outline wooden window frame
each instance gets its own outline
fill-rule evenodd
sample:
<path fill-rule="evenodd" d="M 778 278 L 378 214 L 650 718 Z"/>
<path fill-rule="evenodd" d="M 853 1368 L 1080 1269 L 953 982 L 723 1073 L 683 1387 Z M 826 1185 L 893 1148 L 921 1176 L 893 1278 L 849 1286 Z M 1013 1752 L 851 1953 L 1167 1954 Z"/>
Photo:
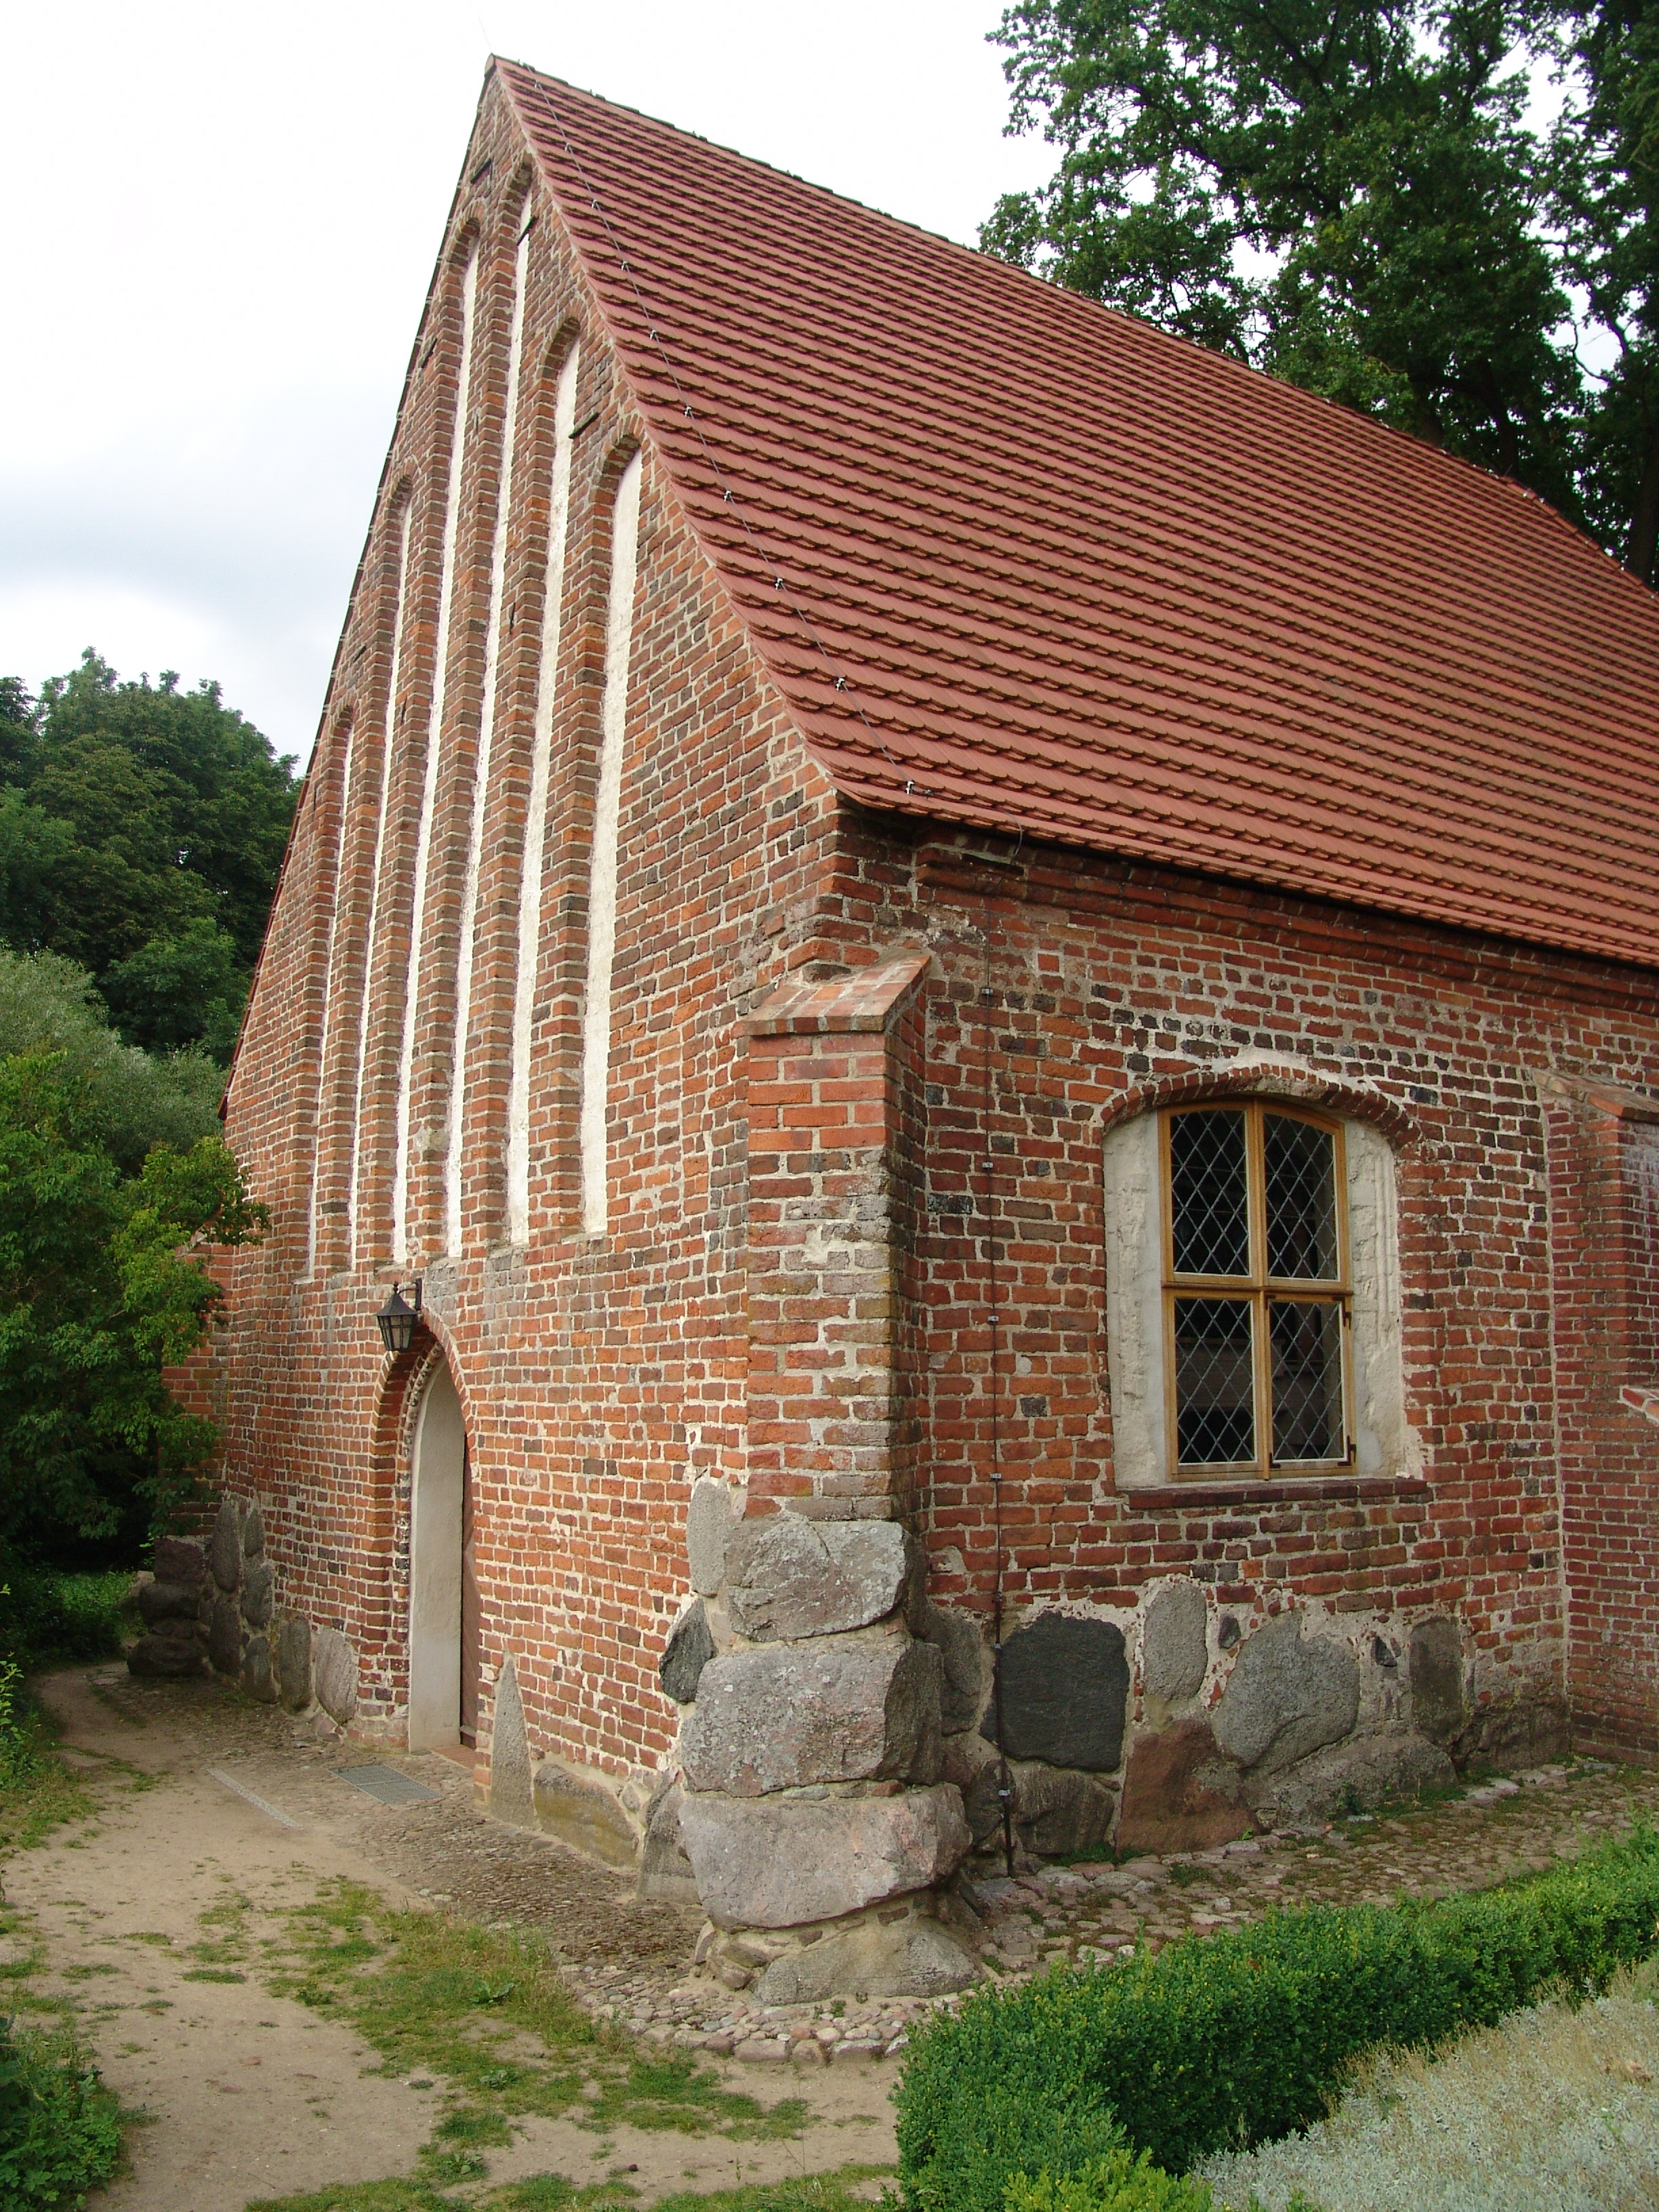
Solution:
<path fill-rule="evenodd" d="M 1165 1383 L 1166 1462 L 1170 1480 L 1201 1480 L 1216 1476 L 1285 1477 L 1352 1469 L 1355 1463 L 1352 1412 L 1352 1310 L 1345 1133 L 1340 1121 L 1276 1098 L 1233 1098 L 1168 1109 L 1158 1115 L 1161 1258 Z M 1181 1461 L 1176 1334 L 1176 1298 L 1218 1296 L 1251 1307 L 1252 1379 L 1255 1453 L 1251 1460 L 1184 1463 Z M 1245 1121 L 1249 1268 L 1248 1276 L 1177 1274 L 1175 1270 L 1170 1131 L 1176 1118 L 1198 1113 L 1243 1113 Z M 1269 1312 L 1275 1303 L 1336 1304 L 1339 1310 L 1343 1455 L 1316 1460 L 1275 1460 L 1272 1452 L 1273 1375 Z M 1264 1124 L 1268 1115 L 1311 1124 L 1333 1138 L 1338 1275 L 1334 1279 L 1273 1278 L 1267 1273 L 1267 1237 Z"/>

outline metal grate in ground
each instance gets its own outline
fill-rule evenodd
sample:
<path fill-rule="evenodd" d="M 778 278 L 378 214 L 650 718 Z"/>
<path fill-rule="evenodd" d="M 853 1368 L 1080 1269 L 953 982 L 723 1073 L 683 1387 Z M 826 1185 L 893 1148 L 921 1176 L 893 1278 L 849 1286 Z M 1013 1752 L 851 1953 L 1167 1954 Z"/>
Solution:
<path fill-rule="evenodd" d="M 369 1764 L 341 1770 L 340 1778 L 381 1802 L 390 1805 L 406 1805 L 435 1800 L 441 1794 L 402 1771 L 378 1764 Z"/>

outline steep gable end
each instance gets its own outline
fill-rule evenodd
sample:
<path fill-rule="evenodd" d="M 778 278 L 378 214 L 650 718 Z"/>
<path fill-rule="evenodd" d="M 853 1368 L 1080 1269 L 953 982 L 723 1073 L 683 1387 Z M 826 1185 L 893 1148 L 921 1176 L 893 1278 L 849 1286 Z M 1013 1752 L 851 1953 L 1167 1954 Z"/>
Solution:
<path fill-rule="evenodd" d="M 675 485 L 811 744 L 845 795 L 866 805 L 1056 840 L 1628 961 L 1659 962 L 1659 601 L 1520 488 L 1064 291 L 515 64 L 496 65 L 555 193 Z"/>

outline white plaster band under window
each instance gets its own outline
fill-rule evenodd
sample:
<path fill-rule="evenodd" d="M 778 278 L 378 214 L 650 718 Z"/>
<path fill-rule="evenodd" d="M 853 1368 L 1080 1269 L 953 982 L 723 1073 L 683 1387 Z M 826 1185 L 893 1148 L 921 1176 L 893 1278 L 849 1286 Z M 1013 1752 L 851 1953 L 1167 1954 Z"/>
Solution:
<path fill-rule="evenodd" d="M 432 830 L 446 700 L 461 495 L 469 439 L 470 401 L 478 257 L 476 241 L 467 258 L 462 281 L 460 349 L 443 523 L 439 610 L 420 808 L 416 827 L 413 891 L 394 1122 L 394 1175 L 392 1195 L 392 1256 L 396 1264 L 407 1261 L 407 1225 L 411 1138 L 410 1125 L 414 1054 Z"/>
<path fill-rule="evenodd" d="M 507 1136 L 507 1227 L 512 1243 L 525 1243 L 529 1233 L 530 1097 L 532 1039 L 541 930 L 542 893 L 552 729 L 556 704 L 568 523 L 570 477 L 580 348 L 573 342 L 560 370 L 554 403 L 554 441 L 541 650 L 532 737 L 530 788 L 520 884 Z"/>
<path fill-rule="evenodd" d="M 613 514 L 599 771 L 592 837 L 588 914 L 588 959 L 584 1006 L 580 1139 L 583 1229 L 589 1235 L 604 1235 L 608 1222 L 607 1128 L 621 792 L 636 574 L 641 458 L 637 452 L 628 463 L 617 486 Z"/>
<path fill-rule="evenodd" d="M 374 976 L 374 958 L 386 829 L 388 799 L 402 665 L 404 613 L 407 603 L 410 559 L 413 540 L 412 495 L 404 501 L 398 517 L 396 541 L 396 584 L 392 629 L 392 653 L 386 704 L 368 912 L 362 954 L 364 994 L 359 1016 L 351 1129 L 351 1158 L 347 1200 L 350 1264 L 355 1267 L 359 1255 L 359 1178 L 362 1172 L 362 1106 L 367 1073 L 369 1028 L 368 994 Z"/>
<path fill-rule="evenodd" d="M 459 1255 L 463 1238 L 463 1152 L 468 1040 L 483 833 L 492 767 L 501 630 L 506 617 L 502 590 L 511 506 L 531 218 L 527 208 L 516 252 L 501 454 L 488 596 L 483 613 L 486 637 L 480 732 L 477 750 L 461 909 L 461 927 L 457 963 L 446 1170 L 446 1228 L 447 1252 Z"/>
<path fill-rule="evenodd" d="M 1194 1214 L 1188 1191 L 1188 1227 L 1178 1251 L 1170 1206 L 1169 1128 L 1177 1115 L 1147 1114 L 1110 1130 L 1105 1146 L 1107 1319 L 1115 1480 L 1121 1488 L 1218 1472 L 1244 1478 L 1271 1468 L 1275 1479 L 1346 1464 L 1360 1475 L 1417 1475 L 1421 1451 L 1405 1420 L 1395 1166 L 1389 1143 L 1370 1122 L 1310 1115 L 1291 1103 L 1264 1097 L 1258 1108 L 1226 1103 L 1254 1151 L 1246 1220 L 1231 1220 L 1218 1175 L 1200 1187 L 1209 1197 Z M 1183 1453 L 1176 1397 L 1174 1307 L 1188 1301 L 1205 1305 L 1213 1334 L 1231 1312 L 1243 1311 L 1237 1358 L 1239 1443 L 1200 1441 L 1190 1425 Z M 1289 1255 L 1280 1239 L 1269 1256 L 1264 1147 L 1267 1114 L 1310 1132 L 1330 1130 L 1340 1179 L 1327 1228 L 1302 1223 L 1310 1249 Z M 1346 1372 L 1333 1365 L 1321 1331 L 1339 1327 L 1346 1307 Z M 1283 1314 L 1309 1340 L 1287 1353 L 1272 1340 L 1275 1316 Z M 1229 1393 L 1218 1384 L 1199 1413 L 1224 1425 Z M 1285 1409 L 1285 1380 L 1300 1364 L 1307 1404 Z M 1331 1393 L 1339 1375 L 1344 1385 L 1344 1431 L 1339 1453 Z M 1304 1457 L 1273 1453 L 1274 1390 L 1281 1432 Z M 1218 1143 L 1236 1132 L 1218 1118 L 1210 1129 Z M 1219 1459 L 1198 1460 L 1199 1449 L 1220 1450 Z M 1185 1344 L 1190 1389 L 1194 1342 Z"/>

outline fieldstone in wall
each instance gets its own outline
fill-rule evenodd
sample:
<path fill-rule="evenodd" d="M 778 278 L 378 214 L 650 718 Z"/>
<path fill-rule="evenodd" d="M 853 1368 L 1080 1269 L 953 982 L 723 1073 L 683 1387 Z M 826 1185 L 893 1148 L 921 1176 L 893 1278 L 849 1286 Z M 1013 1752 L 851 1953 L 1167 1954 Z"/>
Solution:
<path fill-rule="evenodd" d="M 1358 1662 L 1350 1650 L 1329 1638 L 1304 1635 L 1304 1614 L 1296 1612 L 1279 1616 L 1244 1641 L 1212 1722 L 1214 1734 L 1220 1748 L 1243 1767 L 1269 1772 L 1291 1765 L 1352 1731 L 1358 1716 L 1359 1686 Z"/>
<path fill-rule="evenodd" d="M 733 1626 L 742 1636 L 758 1641 L 801 1638 L 852 1631 L 874 1623 L 899 1608 L 918 1563 L 915 1546 L 897 1522 L 866 1521 L 817 1523 L 786 1512 L 739 1525 L 732 1534 L 726 1557 L 726 1606 Z"/>
<path fill-rule="evenodd" d="M 242 1522 L 242 1548 L 245 1559 L 251 1561 L 263 1559 L 264 1552 L 262 1510 L 255 1503 L 246 1509 Z"/>
<path fill-rule="evenodd" d="M 1210 1849 L 1243 1836 L 1253 1824 L 1250 1813 L 1241 1800 L 1238 1769 L 1219 1749 L 1209 1723 L 1196 1717 L 1135 1739 L 1125 1772 L 1121 1809 L 1115 1841 L 1119 1851 L 1161 1853 Z"/>
<path fill-rule="evenodd" d="M 184 1679 L 201 1674 L 204 1665 L 204 1649 L 194 1635 L 145 1635 L 130 1648 L 127 1657 L 127 1667 L 132 1675 L 154 1679 Z"/>
<path fill-rule="evenodd" d="M 634 1865 L 638 1856 L 638 1838 L 617 1801 L 601 1785 L 576 1775 L 555 1760 L 547 1760 L 535 1770 L 532 1799 L 538 1826 L 580 1851 L 617 1868 Z"/>
<path fill-rule="evenodd" d="M 686 1535 L 690 1578 L 693 1590 L 703 1597 L 716 1595 L 725 1577 L 728 1549 L 734 1526 L 732 1494 L 727 1485 L 718 1478 L 704 1475 L 693 1483 L 688 1504 Z"/>
<path fill-rule="evenodd" d="M 1115 1624 L 1048 1613 L 1006 1639 L 1000 1656 L 1004 1747 L 1010 1759 L 1039 1759 L 1049 1765 L 1103 1772 L 1114 1770 L 1121 1760 L 1129 1676 L 1122 1632 Z M 981 1733 L 994 1742 L 998 1716 L 994 1697 L 981 1720 Z"/>
<path fill-rule="evenodd" d="M 331 1718 L 343 1729 L 356 1715 L 358 1693 L 358 1660 L 354 1649 L 343 1635 L 331 1627 L 319 1632 L 315 1641 L 315 1692 L 318 1701 Z"/>
<path fill-rule="evenodd" d="M 198 1607 L 198 1589 L 191 1585 L 155 1581 L 138 1585 L 137 1601 L 139 1617 L 147 1627 L 170 1620 L 184 1620 L 194 1626 Z"/>
<path fill-rule="evenodd" d="M 658 1665 L 659 1676 L 665 1693 L 678 1704 L 688 1705 L 696 1700 L 702 1674 L 715 1651 L 702 1598 L 698 1597 L 675 1625 Z"/>
<path fill-rule="evenodd" d="M 301 1711 L 312 1702 L 310 1624 L 303 1615 L 290 1614 L 282 1620 L 276 1633 L 276 1668 L 280 1701 L 289 1711 Z"/>
<path fill-rule="evenodd" d="M 1565 1757 L 1571 1745 L 1571 1721 L 1565 1708 L 1551 1697 L 1524 1698 L 1480 1709 L 1447 1747 L 1459 1765 L 1478 1759 L 1501 1769 L 1528 1767 Z"/>
<path fill-rule="evenodd" d="M 1087 1850 L 1107 1841 L 1116 1808 L 1116 1792 L 1089 1773 L 1031 1764 L 1010 1768 L 1015 1791 L 1013 1814 L 1016 1841 L 1035 1855 L 1060 1857 Z M 988 1771 L 991 1787 L 994 1845 L 1000 1838 L 1000 1808 L 995 1796 L 999 1769 L 994 1765 Z"/>
<path fill-rule="evenodd" d="M 242 1686 L 247 1694 L 263 1702 L 273 1701 L 276 1694 L 268 1640 L 264 1635 L 254 1635 L 249 1641 L 243 1655 L 241 1672 Z"/>
<path fill-rule="evenodd" d="M 694 1872 L 680 1837 L 680 1812 L 684 1793 L 677 1778 L 663 1777 L 653 1794 L 647 1814 L 646 1831 L 641 1853 L 637 1893 L 641 1899 L 695 1905 L 701 1905 Z"/>
<path fill-rule="evenodd" d="M 720 1927 L 785 1927 L 842 1917 L 882 1899 L 927 1888 L 949 1878 L 969 1849 L 969 1836 L 958 1792 L 946 1784 L 884 1796 L 743 1799 L 718 1793 L 687 1795 L 681 1808 L 680 1829 L 704 1908 Z"/>
<path fill-rule="evenodd" d="M 1457 1735 L 1468 1717 L 1461 1628 L 1455 1620 L 1441 1615 L 1415 1624 L 1409 1639 L 1408 1672 L 1412 1695 L 1412 1718 L 1418 1731 L 1435 1742 L 1446 1743 Z"/>
<path fill-rule="evenodd" d="M 491 1734 L 489 1810 L 493 1817 L 520 1827 L 535 1826 L 533 1775 L 524 1712 L 513 1658 L 509 1654 L 503 1661 L 495 1685 Z"/>
<path fill-rule="evenodd" d="M 234 1591 L 240 1581 L 242 1560 L 240 1516 L 237 1500 L 228 1496 L 222 1501 L 210 1541 L 209 1559 L 214 1580 L 222 1591 Z"/>
<path fill-rule="evenodd" d="M 207 1561 L 200 1543 L 166 1537 L 158 1540 L 154 1550 L 153 1565 L 155 1582 L 199 1587 L 207 1574 Z"/>
<path fill-rule="evenodd" d="M 1364 1738 L 1322 1751 L 1287 1771 L 1267 1775 L 1254 1774 L 1245 1779 L 1244 1794 L 1255 1808 L 1259 1825 L 1289 1828 L 1321 1826 L 1342 1812 L 1373 1810 L 1388 1801 L 1415 1796 L 1423 1787 L 1448 1785 L 1455 1780 L 1455 1771 L 1446 1751 L 1418 1734 L 1410 1733 Z"/>
<path fill-rule="evenodd" d="M 816 1784 L 897 1778 L 932 1783 L 938 1778 L 940 1753 L 939 1717 L 943 1668 L 933 1646 L 890 1636 L 875 1641 L 763 1647 L 715 1658 L 703 1669 L 697 1703 L 683 1726 L 679 1754 L 690 1790 L 727 1790 L 745 1796 Z"/>
<path fill-rule="evenodd" d="M 929 1601 L 921 1607 L 917 1634 L 939 1651 L 943 1663 L 940 1725 L 946 1735 L 973 1728 L 980 1715 L 987 1683 L 987 1648 L 976 1621 L 970 1614 L 946 1610 Z"/>
<path fill-rule="evenodd" d="M 1170 1583 L 1156 1592 L 1147 1606 L 1142 1628 L 1141 1656 L 1143 1683 L 1148 1693 L 1171 1704 L 1194 1697 L 1202 1686 L 1207 1667 L 1207 1603 L 1202 1589 L 1194 1582 L 1185 1580 Z"/>
<path fill-rule="evenodd" d="M 969 1954 L 934 1922 L 911 1920 L 893 1929 L 869 1923 L 842 1934 L 830 1934 L 775 1959 L 768 1966 L 755 1990 L 755 2000 L 763 2005 L 819 2002 L 848 1994 L 860 2000 L 903 1996 L 935 1996 L 965 1988 L 981 1978 L 981 1970 Z"/>
<path fill-rule="evenodd" d="M 243 1585 L 241 1602 L 244 1619 L 251 1628 L 263 1630 L 268 1627 L 272 1614 L 275 1584 L 274 1567 L 262 1558 L 246 1566 Z"/>
<path fill-rule="evenodd" d="M 220 1595 L 214 1602 L 209 1630 L 208 1653 L 213 1667 L 219 1672 L 232 1676 L 240 1672 L 242 1655 L 242 1632 L 240 1609 L 234 1596 Z"/>

